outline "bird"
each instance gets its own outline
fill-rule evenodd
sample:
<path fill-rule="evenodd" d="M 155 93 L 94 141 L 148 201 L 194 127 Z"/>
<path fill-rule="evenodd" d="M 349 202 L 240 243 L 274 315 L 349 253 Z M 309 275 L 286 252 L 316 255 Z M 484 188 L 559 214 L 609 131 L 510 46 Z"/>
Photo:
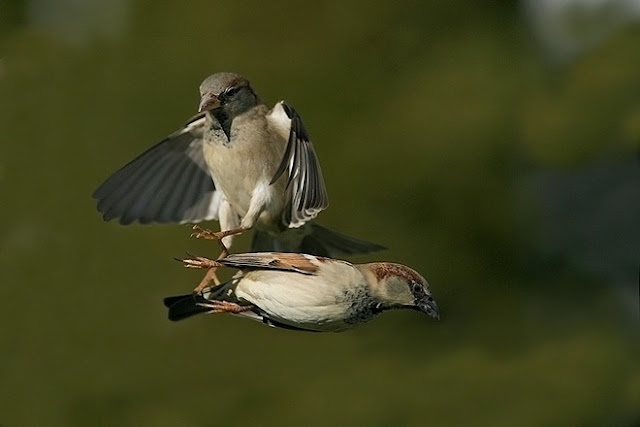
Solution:
<path fill-rule="evenodd" d="M 379 251 L 385 247 L 339 233 L 314 223 L 316 216 L 328 207 L 328 197 L 319 161 L 304 124 L 295 109 L 283 100 L 270 109 L 262 102 L 246 78 L 236 73 L 220 72 L 207 77 L 200 86 L 199 112 L 181 128 L 138 156 L 106 179 L 93 194 L 105 222 L 116 218 L 124 225 L 137 221 L 141 223 L 197 223 L 207 220 L 219 220 L 221 232 L 215 233 L 198 227 L 195 236 L 221 240 L 227 248 L 235 235 L 255 228 L 251 251 L 305 252 L 327 257 Z"/>
<path fill-rule="evenodd" d="M 177 321 L 202 313 L 230 313 L 260 321 L 272 327 L 304 331 L 325 332 L 339 332 L 368 321 L 386 310 L 402 308 L 414 309 L 439 320 L 439 308 L 432 296 L 428 282 L 418 272 L 404 265 L 387 262 L 376 262 L 364 264 L 352 264 L 346 261 L 298 253 L 263 252 L 259 253 L 236 253 L 215 261 L 201 256 L 182 260 L 185 266 L 193 268 L 207 268 L 230 267 L 239 271 L 230 281 L 205 288 L 200 292 L 164 298 L 170 320 Z"/>

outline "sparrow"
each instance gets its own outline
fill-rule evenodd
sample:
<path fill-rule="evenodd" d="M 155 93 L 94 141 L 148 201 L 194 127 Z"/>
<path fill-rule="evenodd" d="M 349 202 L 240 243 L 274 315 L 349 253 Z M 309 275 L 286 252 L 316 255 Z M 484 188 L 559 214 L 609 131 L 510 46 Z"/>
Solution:
<path fill-rule="evenodd" d="M 274 327 L 307 331 L 341 331 L 368 321 L 381 312 L 392 309 L 405 308 L 417 310 L 439 320 L 439 311 L 426 280 L 414 270 L 403 265 L 386 262 L 377 262 L 359 265 L 340 260 L 298 253 L 266 252 L 235 254 L 214 261 L 203 257 L 182 260 L 187 267 L 196 268 L 230 267 L 240 271 L 231 280 L 216 286 L 210 286 L 197 293 L 164 298 L 170 320 L 178 321 L 200 313 L 231 313 L 257 320 Z"/>
<path fill-rule="evenodd" d="M 180 129 L 140 155 L 109 177 L 95 190 L 93 197 L 98 200 L 97 207 L 106 221 L 119 217 L 120 224 L 159 222 L 196 223 L 207 220 L 219 220 L 221 233 L 213 233 L 198 228 L 197 236 L 221 239 L 225 246 L 231 246 L 232 236 L 254 228 L 252 251 L 306 252 L 326 256 L 373 252 L 384 247 L 329 230 L 312 222 L 320 212 L 328 207 L 328 199 L 320 164 L 302 120 L 292 106 L 280 100 L 271 110 L 261 101 L 246 78 L 234 73 L 222 72 L 207 77 L 200 86 L 199 112 Z"/>

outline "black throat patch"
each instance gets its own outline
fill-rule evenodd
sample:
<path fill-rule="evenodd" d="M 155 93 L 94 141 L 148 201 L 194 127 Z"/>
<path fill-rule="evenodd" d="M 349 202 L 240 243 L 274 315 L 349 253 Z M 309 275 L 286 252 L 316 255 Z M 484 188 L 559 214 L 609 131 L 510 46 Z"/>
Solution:
<path fill-rule="evenodd" d="M 212 111 L 212 115 L 216 118 L 222 130 L 226 136 L 228 141 L 231 142 L 231 135 L 230 135 L 233 118 L 228 115 L 222 108 Z"/>

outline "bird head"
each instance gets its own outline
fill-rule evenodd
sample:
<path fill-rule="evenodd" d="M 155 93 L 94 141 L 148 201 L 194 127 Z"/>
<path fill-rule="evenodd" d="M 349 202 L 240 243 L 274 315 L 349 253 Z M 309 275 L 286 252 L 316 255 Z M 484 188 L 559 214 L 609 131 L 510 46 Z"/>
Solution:
<path fill-rule="evenodd" d="M 200 85 L 200 97 L 199 112 L 221 109 L 232 116 L 241 113 L 254 106 L 258 103 L 258 99 L 251 87 L 248 80 L 241 76 L 234 73 L 223 72 L 214 74 L 206 78 Z"/>
<path fill-rule="evenodd" d="M 403 265 L 392 263 L 381 262 L 377 263 L 367 264 L 368 269 L 372 272 L 375 278 L 372 288 L 373 295 L 379 300 L 381 304 L 390 308 L 395 307 L 411 308 L 426 314 L 434 318 L 439 319 L 439 309 L 431 293 L 428 282 L 418 273 L 414 270 Z"/>

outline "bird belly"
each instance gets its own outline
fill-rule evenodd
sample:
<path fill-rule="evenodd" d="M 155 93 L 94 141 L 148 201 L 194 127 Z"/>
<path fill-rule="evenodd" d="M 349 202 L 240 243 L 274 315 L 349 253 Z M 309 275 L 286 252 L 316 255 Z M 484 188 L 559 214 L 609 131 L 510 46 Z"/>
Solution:
<path fill-rule="evenodd" d="M 248 213 L 253 202 L 259 204 L 257 217 L 258 221 L 264 224 L 278 223 L 282 213 L 284 196 L 284 181 L 280 180 L 271 186 L 270 182 L 277 169 L 281 156 L 280 152 L 285 142 L 271 141 L 264 135 L 243 133 L 232 128 L 231 141 L 226 143 L 214 140 L 206 142 L 203 146 L 205 160 L 212 174 L 215 185 L 225 196 L 234 211 L 243 219 Z"/>
<path fill-rule="evenodd" d="M 358 304 L 359 300 L 353 289 L 331 286 L 313 276 L 290 272 L 261 271 L 256 274 L 248 274 L 239 282 L 235 292 L 236 297 L 247 301 L 259 308 L 268 319 L 299 328 L 321 331 L 337 331 L 346 329 L 365 319 L 359 319 L 355 323 L 353 318 L 354 306 Z"/>

